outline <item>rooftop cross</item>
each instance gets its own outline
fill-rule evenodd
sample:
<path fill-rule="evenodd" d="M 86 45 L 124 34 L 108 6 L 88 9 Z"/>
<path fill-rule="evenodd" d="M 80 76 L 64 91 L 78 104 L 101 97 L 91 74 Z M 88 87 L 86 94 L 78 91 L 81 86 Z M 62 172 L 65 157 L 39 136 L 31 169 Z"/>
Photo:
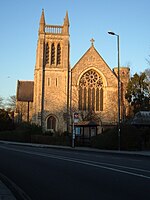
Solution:
<path fill-rule="evenodd" d="M 95 40 L 93 38 L 89 41 L 91 41 L 91 46 L 95 46 L 94 45 Z"/>

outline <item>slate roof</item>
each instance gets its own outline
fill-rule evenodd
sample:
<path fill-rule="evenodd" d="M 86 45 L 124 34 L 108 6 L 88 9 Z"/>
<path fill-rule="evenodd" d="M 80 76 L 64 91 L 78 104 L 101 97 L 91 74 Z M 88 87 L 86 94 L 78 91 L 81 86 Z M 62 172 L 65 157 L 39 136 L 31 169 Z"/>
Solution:
<path fill-rule="evenodd" d="M 131 123 L 131 124 L 140 125 L 149 125 L 150 127 L 150 111 L 141 111 L 137 113 L 136 114 Z"/>
<path fill-rule="evenodd" d="M 33 102 L 34 88 L 34 81 L 19 81 L 18 79 L 17 88 L 17 101 L 29 102 Z"/>

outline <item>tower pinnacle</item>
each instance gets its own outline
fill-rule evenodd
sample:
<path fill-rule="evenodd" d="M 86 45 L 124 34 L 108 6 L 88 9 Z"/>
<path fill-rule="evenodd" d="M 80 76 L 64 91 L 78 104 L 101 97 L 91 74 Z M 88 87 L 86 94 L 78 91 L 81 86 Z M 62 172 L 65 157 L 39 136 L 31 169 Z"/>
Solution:
<path fill-rule="evenodd" d="M 69 27 L 69 22 L 68 11 L 66 11 L 66 15 L 64 21 L 64 25 L 68 25 Z"/>
<path fill-rule="evenodd" d="M 67 10 L 66 15 L 64 19 L 63 30 L 64 35 L 65 34 L 69 34 L 69 21 L 68 12 Z"/>
<path fill-rule="evenodd" d="M 44 33 L 45 31 L 45 22 L 44 9 L 42 9 L 42 14 L 41 15 L 40 22 L 39 33 Z"/>

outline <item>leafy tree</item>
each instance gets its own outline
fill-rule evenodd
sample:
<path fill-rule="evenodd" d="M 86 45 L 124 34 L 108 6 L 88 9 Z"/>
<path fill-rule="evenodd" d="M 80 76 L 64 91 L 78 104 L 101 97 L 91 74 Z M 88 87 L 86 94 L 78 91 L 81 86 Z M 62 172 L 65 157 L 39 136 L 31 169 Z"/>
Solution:
<path fill-rule="evenodd" d="M 131 105 L 132 107 L 133 105 L 133 110 L 134 114 L 139 111 L 142 110 L 148 110 L 150 109 L 149 100 L 149 90 L 147 80 L 146 82 L 147 78 L 145 71 L 139 75 L 136 72 L 131 78 L 128 84 L 127 88 L 127 92 L 125 97 Z"/>

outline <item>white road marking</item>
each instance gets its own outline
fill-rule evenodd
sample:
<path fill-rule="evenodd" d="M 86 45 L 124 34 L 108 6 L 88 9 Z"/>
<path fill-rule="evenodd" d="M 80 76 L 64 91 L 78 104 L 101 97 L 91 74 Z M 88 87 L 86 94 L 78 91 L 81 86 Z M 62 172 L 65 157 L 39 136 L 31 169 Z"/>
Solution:
<path fill-rule="evenodd" d="M 149 170 L 145 170 L 137 168 L 135 168 L 119 165 L 112 164 L 108 163 L 100 162 L 96 162 L 82 159 L 70 158 L 62 156 L 52 155 L 37 152 L 33 152 L 29 151 L 16 149 L 8 147 L 0 146 L 0 148 L 3 148 L 8 150 L 12 150 L 18 152 L 27 153 L 25 154 L 35 155 L 39 156 L 46 157 L 54 159 L 57 159 L 70 162 L 86 165 L 94 167 L 100 168 L 117 172 L 134 176 L 143 178 L 148 179 L 150 180 L 150 176 L 147 176 L 145 175 L 132 172 L 114 168 L 115 167 L 131 170 L 135 170 L 136 171 L 150 173 L 150 171 Z M 106 165 L 108 166 L 103 166 Z"/>

